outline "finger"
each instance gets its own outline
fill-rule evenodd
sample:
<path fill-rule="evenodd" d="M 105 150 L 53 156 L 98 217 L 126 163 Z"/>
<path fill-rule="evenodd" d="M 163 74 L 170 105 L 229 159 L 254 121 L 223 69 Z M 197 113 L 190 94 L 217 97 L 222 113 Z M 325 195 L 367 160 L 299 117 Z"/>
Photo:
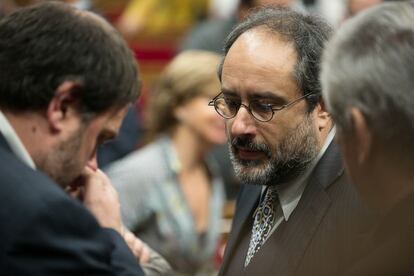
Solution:
<path fill-rule="evenodd" d="M 145 264 L 149 262 L 150 258 L 150 249 L 144 244 L 143 244 L 140 256 L 140 264 Z"/>
<path fill-rule="evenodd" d="M 99 170 L 94 171 L 93 169 L 87 166 L 84 168 L 83 177 L 83 186 L 88 190 L 93 190 L 94 188 L 103 187 L 105 186 L 104 183 L 105 182 L 104 177 L 104 173 Z"/>
<path fill-rule="evenodd" d="M 142 242 L 134 236 L 131 232 L 127 231 L 124 235 L 124 238 L 131 250 L 137 258 L 138 260 L 141 253 L 142 247 Z"/>
<path fill-rule="evenodd" d="M 80 194 L 80 190 L 79 188 L 75 189 L 73 188 L 71 189 L 67 189 L 66 192 L 68 194 L 72 197 L 75 198 L 79 198 Z"/>
<path fill-rule="evenodd" d="M 97 168 L 96 172 L 102 179 L 104 182 L 105 183 L 110 185 L 111 183 L 109 178 L 102 170 L 98 169 Z"/>
<path fill-rule="evenodd" d="M 139 259 L 141 255 L 143 247 L 143 244 L 140 240 L 135 237 L 133 239 L 132 245 L 133 243 L 133 250 L 137 258 Z"/>
<path fill-rule="evenodd" d="M 125 239 L 128 244 L 134 245 L 135 241 L 135 239 L 134 235 L 130 232 L 129 231 L 125 233 Z"/>
<path fill-rule="evenodd" d="M 68 192 L 67 190 L 67 194 L 68 194 L 73 198 L 77 199 L 83 202 L 84 198 L 85 191 L 84 187 L 77 187 L 79 188 L 69 190 Z"/>

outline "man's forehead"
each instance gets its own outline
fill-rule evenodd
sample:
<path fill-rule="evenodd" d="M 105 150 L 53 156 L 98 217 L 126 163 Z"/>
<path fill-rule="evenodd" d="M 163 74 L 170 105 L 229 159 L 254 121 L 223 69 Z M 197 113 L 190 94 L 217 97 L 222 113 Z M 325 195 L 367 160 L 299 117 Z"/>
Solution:
<path fill-rule="evenodd" d="M 131 106 L 129 105 L 119 108 L 114 108 L 96 116 L 94 120 L 100 124 L 102 124 L 102 130 L 118 133 L 118 131 L 120 127 L 128 109 Z"/>
<path fill-rule="evenodd" d="M 238 37 L 229 50 L 224 60 L 223 69 L 227 66 L 230 66 L 234 63 L 246 63 L 247 66 L 255 66 L 259 70 L 269 70 L 277 72 L 279 71 L 283 72 L 292 71 L 297 59 L 297 55 L 296 50 L 293 44 L 285 39 L 283 36 L 272 32 L 263 27 L 259 27 L 247 31 Z"/>
<path fill-rule="evenodd" d="M 296 79 L 294 75 L 297 58 L 296 51 L 294 45 L 281 36 L 277 34 L 261 28 L 255 28 L 244 33 L 238 38 L 230 49 L 223 63 L 222 78 L 222 89 L 230 91 L 246 92 L 266 92 L 270 91 L 275 92 L 288 90 L 291 91 L 297 89 Z"/>
<path fill-rule="evenodd" d="M 250 47 L 256 49 L 260 49 L 264 47 L 269 46 L 268 43 L 273 44 L 273 46 L 277 45 L 292 48 L 294 51 L 294 44 L 284 35 L 280 33 L 275 30 L 271 30 L 268 26 L 263 25 L 261 26 L 257 26 L 245 31 L 236 39 L 233 45 L 241 41 L 245 43 Z M 268 42 L 264 44 L 263 42 Z"/>
<path fill-rule="evenodd" d="M 122 121 L 120 122 L 122 122 L 128 110 L 131 106 L 131 105 L 127 104 L 129 105 L 124 106 L 120 108 L 118 108 L 112 111 L 109 116 L 109 121 L 116 122 Z"/>

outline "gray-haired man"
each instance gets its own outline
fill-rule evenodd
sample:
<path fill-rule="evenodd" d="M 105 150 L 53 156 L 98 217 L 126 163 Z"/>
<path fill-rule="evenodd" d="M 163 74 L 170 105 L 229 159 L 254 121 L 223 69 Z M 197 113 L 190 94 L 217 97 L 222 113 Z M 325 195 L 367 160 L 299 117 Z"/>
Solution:
<path fill-rule="evenodd" d="M 385 215 L 371 239 L 371 252 L 349 271 L 345 275 L 414 275 L 413 257 L 414 253 L 414 171 L 413 167 L 414 161 L 414 77 L 414 2 L 408 1 L 384 4 L 362 13 L 342 26 L 329 45 L 324 55 L 322 78 L 324 97 L 337 124 L 339 141 L 344 157 L 347 169 L 356 187 L 367 203 Z"/>

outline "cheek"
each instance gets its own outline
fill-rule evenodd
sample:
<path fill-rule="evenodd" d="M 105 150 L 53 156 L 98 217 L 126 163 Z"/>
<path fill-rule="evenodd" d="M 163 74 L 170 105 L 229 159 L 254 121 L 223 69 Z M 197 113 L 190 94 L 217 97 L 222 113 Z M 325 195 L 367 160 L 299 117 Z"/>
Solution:
<path fill-rule="evenodd" d="M 197 126 L 203 129 L 203 132 L 205 132 L 206 136 L 210 136 L 213 139 L 217 140 L 217 143 L 224 143 L 226 140 L 226 132 L 224 119 L 217 114 L 213 113 L 211 111 L 207 112 L 203 113 L 205 114 L 200 114 L 198 115 L 202 115 L 198 117 L 198 122 L 194 122 L 199 125 Z"/>
<path fill-rule="evenodd" d="M 346 142 L 346 138 L 342 137 L 340 133 L 341 133 L 339 130 L 336 136 L 335 141 L 339 146 L 343 157 L 343 161 L 345 169 L 350 178 L 353 183 L 357 183 L 359 178 L 358 175 L 359 175 L 358 170 L 359 170 L 352 147 Z"/>
<path fill-rule="evenodd" d="M 226 119 L 225 121 L 224 119 L 225 127 L 225 132 L 227 136 L 228 139 L 231 139 L 232 137 L 231 132 L 232 124 L 232 120 L 230 119 Z"/>
<path fill-rule="evenodd" d="M 195 105 L 189 110 L 187 118 L 189 122 L 190 120 L 192 125 L 200 125 L 209 127 L 222 128 L 224 132 L 224 123 L 223 118 L 218 115 L 215 111 L 215 110 L 210 108 L 209 106 L 203 105 Z"/>
<path fill-rule="evenodd" d="M 96 147 L 94 142 L 93 144 L 91 137 L 85 136 L 85 138 L 83 140 L 79 150 L 80 152 L 80 156 L 82 160 L 79 160 L 86 165 L 86 164 L 91 158 L 96 150 L 95 149 Z"/>
<path fill-rule="evenodd" d="M 256 131 L 255 141 L 260 143 L 264 143 L 265 144 L 273 150 L 274 149 L 278 146 L 287 134 L 284 129 L 278 128 L 280 127 L 271 123 L 262 123 L 264 124 L 260 127 L 259 127 L 257 133 Z"/>
<path fill-rule="evenodd" d="M 209 119 L 208 119 L 211 125 L 220 130 L 224 133 L 225 131 L 225 119 L 223 118 L 215 112 L 213 114 L 210 110 L 210 112 L 208 116 Z"/>
<path fill-rule="evenodd" d="M 268 146 L 274 149 L 280 144 L 285 141 L 290 139 L 302 133 L 304 136 L 303 124 L 311 123 L 306 121 L 306 119 L 300 116 L 287 116 L 288 114 L 280 114 L 276 113 L 274 118 L 270 121 L 262 124 L 260 128 L 260 132 L 259 136 Z M 307 133 L 309 131 L 304 131 Z"/>

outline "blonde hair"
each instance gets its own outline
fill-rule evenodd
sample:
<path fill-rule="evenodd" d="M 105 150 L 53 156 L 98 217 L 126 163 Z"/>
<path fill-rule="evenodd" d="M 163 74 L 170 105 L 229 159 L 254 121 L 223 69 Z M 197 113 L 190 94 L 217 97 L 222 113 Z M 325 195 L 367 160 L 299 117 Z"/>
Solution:
<path fill-rule="evenodd" d="M 220 55 L 211 52 L 195 50 L 189 50 L 181 53 L 174 58 L 167 66 L 161 75 L 157 86 L 150 96 L 146 114 L 147 120 L 148 140 L 152 140 L 158 135 L 162 133 L 170 133 L 176 127 L 179 122 L 175 119 L 174 112 L 175 108 L 182 105 L 188 101 L 207 92 L 212 91 L 217 94 L 219 93 L 220 84 L 217 75 L 217 68 L 221 60 Z M 215 95 L 210 92 L 209 96 L 213 97 Z"/>

